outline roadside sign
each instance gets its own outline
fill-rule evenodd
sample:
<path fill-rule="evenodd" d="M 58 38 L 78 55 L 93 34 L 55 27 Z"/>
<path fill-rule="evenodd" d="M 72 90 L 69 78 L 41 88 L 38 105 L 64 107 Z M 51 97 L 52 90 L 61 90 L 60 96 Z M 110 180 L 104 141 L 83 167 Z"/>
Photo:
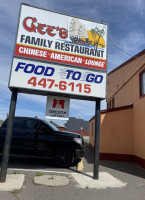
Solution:
<path fill-rule="evenodd" d="M 102 99 L 106 97 L 106 73 L 97 71 L 92 71 L 84 69 L 74 68 L 66 66 L 59 65 L 48 63 L 44 63 L 36 61 L 20 59 L 18 58 L 14 58 L 13 61 L 9 86 L 10 89 L 16 88 L 20 91 L 25 88 L 26 92 L 30 91 L 35 91 L 36 94 L 39 94 L 39 92 L 43 92 L 45 94 L 55 92 L 55 93 L 71 95 L 82 97 L 95 97 L 102 98 Z"/>
<path fill-rule="evenodd" d="M 100 125 L 99 121 L 100 115 L 100 100 L 106 98 L 106 76 L 107 72 L 106 68 L 107 50 L 107 36 L 108 28 L 107 24 L 94 22 L 75 17 L 69 16 L 62 14 L 30 6 L 25 4 L 21 4 L 21 8 L 15 48 L 9 81 L 9 87 L 12 92 L 9 116 L 4 151 L 2 161 L 2 168 L 0 176 L 0 181 L 5 183 L 12 135 L 12 130 L 17 97 L 17 92 L 38 94 L 43 95 L 52 95 L 70 97 L 82 99 L 96 100 L 96 122 L 99 123 L 95 126 L 96 132 L 95 147 L 98 146 L 95 149 L 95 159 L 98 159 L 94 164 L 94 179 L 98 178 L 99 150 Z M 53 109 L 61 105 L 63 108 L 64 100 L 58 99 L 53 100 Z M 57 115 L 52 117 L 61 117 Z M 45 113 L 49 112 L 47 109 Z"/>
<path fill-rule="evenodd" d="M 45 118 L 49 119 L 64 120 L 68 120 L 69 118 L 69 109 L 70 99 L 65 97 L 52 96 L 48 96 L 47 99 L 46 109 Z"/>
<path fill-rule="evenodd" d="M 20 15 L 18 31 L 16 42 L 16 46 L 14 56 L 20 56 L 26 58 L 32 58 L 36 60 L 43 60 L 51 62 L 60 63 L 87 68 L 97 69 L 102 71 L 106 70 L 107 44 L 107 31 L 108 33 L 107 25 L 103 23 L 99 23 L 86 20 L 75 17 L 69 16 L 62 14 L 22 4 Z"/>

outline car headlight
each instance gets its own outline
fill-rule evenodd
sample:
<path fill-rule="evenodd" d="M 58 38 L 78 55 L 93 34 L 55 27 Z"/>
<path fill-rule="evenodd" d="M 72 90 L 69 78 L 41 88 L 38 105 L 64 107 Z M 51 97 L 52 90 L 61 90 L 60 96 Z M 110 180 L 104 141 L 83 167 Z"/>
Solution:
<path fill-rule="evenodd" d="M 73 140 L 77 143 L 82 145 L 82 138 L 74 138 Z"/>

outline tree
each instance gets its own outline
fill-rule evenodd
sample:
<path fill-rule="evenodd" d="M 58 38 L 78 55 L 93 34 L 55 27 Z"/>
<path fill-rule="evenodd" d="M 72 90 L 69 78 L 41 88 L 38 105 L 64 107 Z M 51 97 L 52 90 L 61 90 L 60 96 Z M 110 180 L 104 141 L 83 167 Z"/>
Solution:
<path fill-rule="evenodd" d="M 98 46 L 99 45 L 99 41 L 102 36 L 104 36 L 105 32 L 104 28 L 101 29 L 101 30 L 97 27 L 93 29 L 91 29 L 91 33 L 94 40 L 94 48 L 96 45 L 96 50 Z M 97 36 L 98 34 L 98 38 L 97 40 Z M 104 47 L 104 45 L 101 46 Z"/>

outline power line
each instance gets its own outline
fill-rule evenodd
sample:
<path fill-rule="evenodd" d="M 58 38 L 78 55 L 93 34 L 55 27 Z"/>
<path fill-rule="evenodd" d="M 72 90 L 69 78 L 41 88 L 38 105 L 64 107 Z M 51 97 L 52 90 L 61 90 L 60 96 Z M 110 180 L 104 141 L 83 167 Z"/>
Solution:
<path fill-rule="evenodd" d="M 131 57 L 134 57 L 119 47 L 112 41 L 110 37 L 108 37 L 110 41 L 114 47 L 120 50 L 126 54 Z"/>

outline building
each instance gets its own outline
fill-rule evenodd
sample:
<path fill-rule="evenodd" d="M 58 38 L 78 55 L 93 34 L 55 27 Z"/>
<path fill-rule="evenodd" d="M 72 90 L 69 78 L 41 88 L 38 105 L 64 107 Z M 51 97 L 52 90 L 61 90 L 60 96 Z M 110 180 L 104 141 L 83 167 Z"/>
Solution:
<path fill-rule="evenodd" d="M 138 54 L 127 61 L 112 71 L 108 75 L 107 103 L 107 110 L 101 112 L 101 125 L 100 148 L 100 159 L 114 160 L 118 160 L 133 161 L 145 168 L 145 50 L 144 50 Z M 90 144 L 93 148 L 94 144 L 94 125 L 95 121 L 94 116 L 90 121 Z"/>
<path fill-rule="evenodd" d="M 55 122 L 51 121 L 49 122 L 61 131 L 65 131 L 66 129 L 66 127 L 62 124 L 58 124 Z"/>
<path fill-rule="evenodd" d="M 79 134 L 88 136 L 90 131 L 90 125 L 89 121 L 86 121 L 86 120 L 73 117 L 69 117 L 69 119 L 65 125 L 66 125 L 66 130 L 69 131 L 79 133 Z"/>

